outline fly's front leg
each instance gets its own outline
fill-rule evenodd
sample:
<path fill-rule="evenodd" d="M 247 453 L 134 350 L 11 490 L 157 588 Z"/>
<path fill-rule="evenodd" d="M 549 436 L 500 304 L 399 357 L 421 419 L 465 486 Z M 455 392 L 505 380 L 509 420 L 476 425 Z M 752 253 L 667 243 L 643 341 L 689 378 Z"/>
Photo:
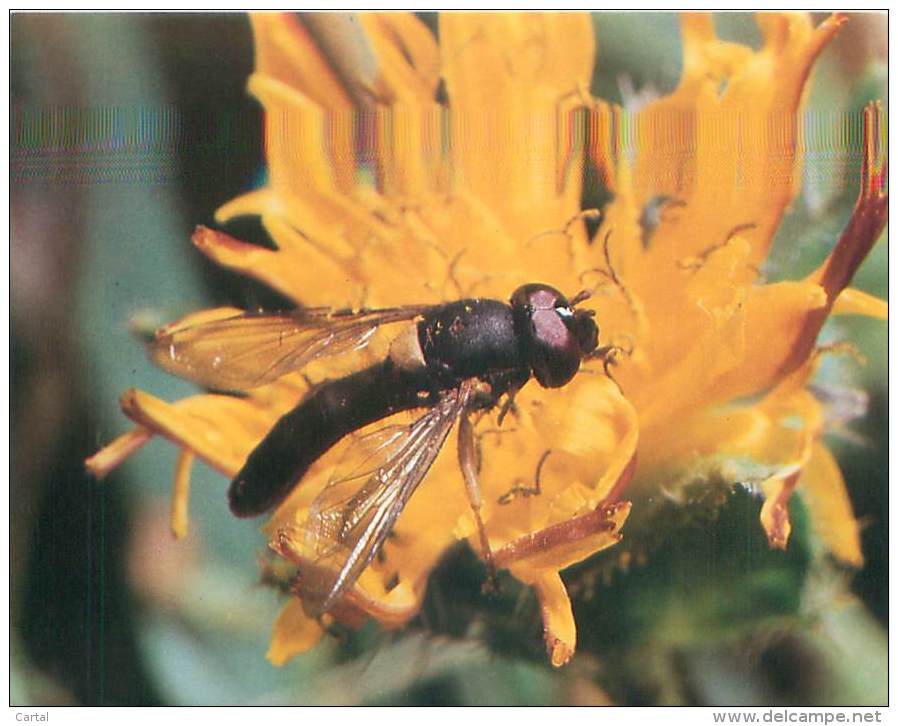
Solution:
<path fill-rule="evenodd" d="M 517 416 L 514 400 L 521 387 L 512 385 L 507 392 L 506 399 L 501 408 L 498 415 L 497 420 L 498 425 L 501 427 L 506 416 L 510 411 L 514 411 Z"/>
<path fill-rule="evenodd" d="M 633 352 L 632 341 L 628 347 L 612 344 L 596 348 L 589 356 L 590 359 L 598 359 L 602 361 L 605 375 L 616 385 L 619 391 L 623 394 L 623 390 L 618 382 L 611 373 L 611 367 L 617 364 L 621 356 L 630 356 Z"/>
<path fill-rule="evenodd" d="M 478 476 L 477 454 L 475 447 L 474 430 L 467 413 L 463 413 L 460 419 L 458 433 L 458 458 L 467 493 L 478 531 L 483 556 L 486 564 L 488 577 L 485 590 L 493 593 L 496 589 L 496 569 L 493 554 L 488 541 L 480 512 L 482 505 L 482 499 Z"/>

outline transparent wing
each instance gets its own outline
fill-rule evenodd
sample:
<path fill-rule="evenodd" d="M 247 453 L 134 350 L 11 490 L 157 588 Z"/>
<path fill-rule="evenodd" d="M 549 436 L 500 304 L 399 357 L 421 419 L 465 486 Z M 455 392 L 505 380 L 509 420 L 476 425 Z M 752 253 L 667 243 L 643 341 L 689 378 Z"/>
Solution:
<path fill-rule="evenodd" d="M 299 370 L 317 357 L 341 354 L 363 348 L 381 325 L 411 320 L 427 310 L 427 305 L 352 312 L 318 308 L 271 314 L 249 312 L 210 320 L 179 322 L 159 329 L 149 349 L 152 360 L 164 370 L 207 387 L 229 390 L 244 390 L 273 382 L 287 373 Z"/>
<path fill-rule="evenodd" d="M 473 390 L 471 384 L 465 382 L 457 389 L 446 393 L 434 407 L 410 425 L 388 427 L 359 438 L 353 445 L 348 458 L 340 465 L 331 481 L 313 503 L 305 527 L 305 546 L 316 565 L 304 572 L 301 582 L 304 606 L 312 613 L 324 613 L 352 586 L 378 553 L 404 507 L 433 464 L 449 433 L 463 411 Z"/>

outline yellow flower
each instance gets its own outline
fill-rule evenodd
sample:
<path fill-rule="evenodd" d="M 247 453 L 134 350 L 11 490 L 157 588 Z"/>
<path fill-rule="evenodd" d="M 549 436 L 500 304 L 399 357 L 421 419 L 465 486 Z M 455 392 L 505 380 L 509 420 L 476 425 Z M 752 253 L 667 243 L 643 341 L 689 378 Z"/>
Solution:
<path fill-rule="evenodd" d="M 573 14 L 451 14 L 440 16 L 439 41 L 413 16 L 361 14 L 342 31 L 355 33 L 356 73 L 318 45 L 325 36 L 292 15 L 255 15 L 256 68 L 248 87 L 265 107 L 269 184 L 220 208 L 217 221 L 258 214 L 278 249 L 260 249 L 210 229 L 198 228 L 193 242 L 214 261 L 260 280 L 302 305 L 379 307 L 481 296 L 504 300 L 521 283 L 541 280 L 570 293 L 591 286 L 602 339 L 624 348 L 609 380 L 597 363 L 560 390 L 524 387 L 502 429 L 493 412 L 477 421 L 486 532 L 498 566 L 533 587 L 539 599 L 550 660 L 560 666 L 575 652 L 576 628 L 560 570 L 618 542 L 633 499 L 671 476 L 710 468 L 736 481 L 737 463 L 749 457 L 765 472 L 758 483 L 767 498 L 760 519 L 773 546 L 784 547 L 789 537 L 787 499 L 796 486 L 803 487 L 823 538 L 838 559 L 859 566 L 861 557 L 856 526 L 838 468 L 822 443 L 823 408 L 806 387 L 817 361 L 816 336 L 828 314 L 857 313 L 886 317 L 884 304 L 846 286 L 883 228 L 886 216 L 878 108 L 867 109 L 864 183 L 854 216 L 824 265 L 804 280 L 764 284 L 759 273 L 782 215 L 798 191 L 801 100 L 813 61 L 844 19 L 836 15 L 815 29 L 806 15 L 759 15 L 765 45 L 758 51 L 716 39 L 708 14 L 683 18 L 684 70 L 679 89 L 630 116 L 587 95 L 595 50 L 589 17 Z M 246 399 L 205 393 L 171 404 L 139 391 L 126 392 L 121 405 L 137 427 L 92 457 L 88 466 L 100 476 L 159 434 L 183 449 L 176 473 L 173 528 L 184 533 L 190 464 L 196 455 L 231 478 L 273 423 L 301 399 L 311 382 L 344 374 L 344 363 L 329 361 L 250 392 Z M 395 526 L 395 535 L 342 601 L 326 617 L 353 623 L 372 616 L 388 627 L 399 626 L 418 613 L 429 574 L 447 548 L 462 537 L 481 552 L 451 439 Z M 288 560 L 307 567 L 301 529 L 312 501 L 355 436 L 350 436 L 319 460 L 265 527 L 274 549 Z M 317 643 L 324 630 L 293 597 L 276 622 L 269 657 L 278 664 Z M 583 157 L 595 163 L 615 198 L 603 211 L 598 232 L 589 239 L 580 200 Z M 346 365 L 358 366 L 383 356 L 390 339 L 379 334 Z M 645 207 L 665 202 L 650 238 L 638 222 Z M 186 323 L 226 314 L 220 309 L 189 316 Z M 538 476 L 539 495 L 524 496 Z M 318 16 L 314 25 L 347 20 Z M 634 153 L 620 149 L 628 132 Z"/>

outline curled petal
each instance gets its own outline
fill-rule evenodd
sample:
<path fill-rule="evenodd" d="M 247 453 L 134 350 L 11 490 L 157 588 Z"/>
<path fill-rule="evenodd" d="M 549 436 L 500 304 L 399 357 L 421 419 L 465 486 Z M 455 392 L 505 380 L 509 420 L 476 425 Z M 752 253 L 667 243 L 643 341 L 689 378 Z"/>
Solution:
<path fill-rule="evenodd" d="M 484 490 L 483 516 L 493 549 L 523 546 L 524 541 L 536 542 L 541 533 L 553 530 L 554 525 L 564 525 L 610 501 L 613 492 L 618 497 L 632 474 L 639 431 L 635 410 L 612 381 L 601 374 L 593 375 L 582 374 L 569 384 L 563 397 L 535 386 L 523 389 L 516 398 L 517 418 L 509 427 L 516 430 L 503 433 L 487 420 L 481 428 L 483 459 L 480 475 Z M 592 541 L 588 524 L 584 527 L 575 535 L 576 523 L 567 532 L 585 539 L 573 546 L 581 558 L 589 555 L 591 546 L 605 547 L 608 540 L 603 535 Z M 559 570 L 571 563 L 563 550 L 547 552 L 540 566 Z M 476 533 L 468 514 L 468 525 L 461 534 L 465 536 Z M 587 522 L 602 524 L 600 515 Z M 476 538 L 470 544 L 479 552 Z"/>
<path fill-rule="evenodd" d="M 794 348 L 796 337 L 801 336 L 803 323 L 811 315 L 823 315 L 827 307 L 826 291 L 817 284 L 800 282 L 784 282 L 751 289 L 747 302 L 745 356 L 741 364 L 716 383 L 715 396 L 722 399 L 733 398 L 766 388 L 778 379 L 784 372 L 783 360 L 789 358 Z M 803 362 L 807 358 L 808 349 L 798 362 Z M 817 338 L 815 329 L 813 341 Z"/>
<path fill-rule="evenodd" d="M 764 481 L 761 485 L 765 500 L 761 510 L 760 519 L 769 543 L 772 548 L 785 549 L 791 532 L 791 524 L 789 516 L 788 503 L 801 475 L 801 467 L 794 466 L 776 474 Z"/>

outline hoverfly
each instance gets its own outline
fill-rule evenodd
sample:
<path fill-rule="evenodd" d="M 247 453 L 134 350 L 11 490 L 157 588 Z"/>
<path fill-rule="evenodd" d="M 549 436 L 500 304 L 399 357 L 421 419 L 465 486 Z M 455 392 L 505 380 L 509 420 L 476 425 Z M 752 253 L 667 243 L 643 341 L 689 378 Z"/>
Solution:
<path fill-rule="evenodd" d="M 397 412 L 426 409 L 410 426 L 392 426 L 364 436 L 354 444 L 364 448 L 364 466 L 347 477 L 333 478 L 313 502 L 304 531 L 318 555 L 316 571 L 331 573 L 303 603 L 314 615 L 326 612 L 355 582 L 379 552 L 401 512 L 429 470 L 456 423 L 460 466 L 488 565 L 492 569 L 491 555 L 479 513 L 481 505 L 471 413 L 494 409 L 506 395 L 500 418 L 506 413 L 516 392 L 533 377 L 542 387 L 557 388 L 571 381 L 584 359 L 606 356 L 611 347 L 599 348 L 594 311 L 575 308 L 590 295 L 585 290 L 570 300 L 548 284 L 530 283 L 516 289 L 508 302 L 490 299 L 466 299 L 440 304 L 351 311 L 311 308 L 276 314 L 251 312 L 186 326 L 176 324 L 159 329 L 149 351 L 156 364 L 168 371 L 215 390 L 244 390 L 271 383 L 321 357 L 347 353 L 364 347 L 377 330 L 388 325 L 397 329 L 386 358 L 360 371 L 319 384 L 276 423 L 249 456 L 229 487 L 229 507 L 237 517 L 256 517 L 279 505 L 295 488 L 313 463 L 342 438 Z"/>

